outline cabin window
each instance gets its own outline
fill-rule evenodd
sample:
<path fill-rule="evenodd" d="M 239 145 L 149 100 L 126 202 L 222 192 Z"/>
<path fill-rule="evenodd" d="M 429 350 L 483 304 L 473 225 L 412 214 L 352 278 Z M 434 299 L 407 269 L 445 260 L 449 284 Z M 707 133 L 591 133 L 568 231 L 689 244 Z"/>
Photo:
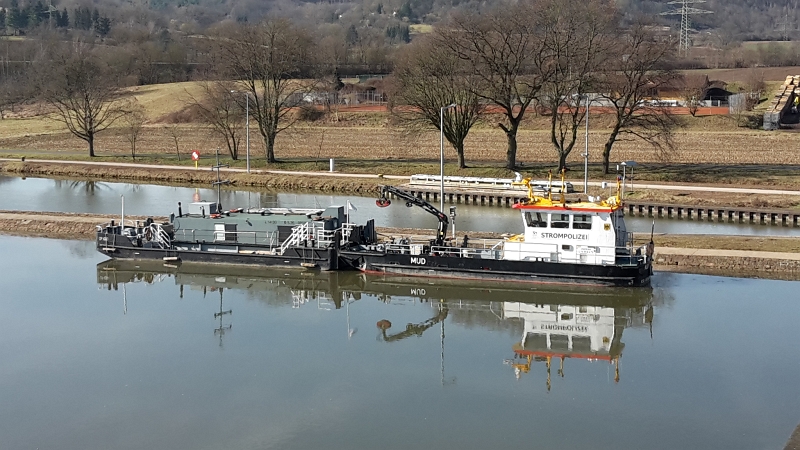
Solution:
<path fill-rule="evenodd" d="M 571 245 L 562 245 L 561 247 L 562 251 L 573 251 L 573 246 Z"/>
<path fill-rule="evenodd" d="M 526 222 L 528 227 L 536 227 L 547 228 L 547 220 L 545 215 L 539 212 L 534 213 L 526 212 L 525 215 Z"/>
<path fill-rule="evenodd" d="M 569 228 L 569 214 L 551 214 L 551 228 Z"/>
<path fill-rule="evenodd" d="M 576 229 L 587 230 L 591 229 L 592 219 L 592 215 L 583 214 L 579 215 L 573 215 L 573 228 Z"/>
<path fill-rule="evenodd" d="M 558 350 L 569 350 L 569 336 L 565 335 L 555 334 L 550 334 L 550 349 L 555 351 Z"/>
<path fill-rule="evenodd" d="M 591 342 L 591 338 L 587 336 L 572 336 L 572 350 L 576 352 L 583 353 L 588 353 L 592 352 Z"/>

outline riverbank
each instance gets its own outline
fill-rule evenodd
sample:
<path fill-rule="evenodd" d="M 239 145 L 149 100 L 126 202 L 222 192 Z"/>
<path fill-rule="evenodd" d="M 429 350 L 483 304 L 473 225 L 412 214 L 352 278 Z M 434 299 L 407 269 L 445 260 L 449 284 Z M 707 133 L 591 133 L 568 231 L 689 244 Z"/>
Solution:
<path fill-rule="evenodd" d="M 783 237 L 685 235 L 655 235 L 654 240 L 656 249 L 654 257 L 656 270 L 686 273 L 709 274 L 726 276 L 786 279 L 800 279 L 800 239 Z M 0 211 L 0 234 L 63 239 L 94 240 L 96 225 L 119 219 L 118 215 L 106 215 L 48 212 L 18 211 Z M 425 236 L 430 230 L 390 228 L 378 228 L 379 233 L 386 236 L 399 235 L 416 235 Z M 471 239 L 497 240 L 503 238 L 497 233 L 468 233 Z M 635 236 L 637 243 L 648 241 L 650 237 L 643 234 Z M 145 220 L 145 216 L 125 216 L 130 220 Z M 164 221 L 165 217 L 154 217 L 158 221 Z M 457 240 L 463 239 L 463 234 L 455 236 Z"/>

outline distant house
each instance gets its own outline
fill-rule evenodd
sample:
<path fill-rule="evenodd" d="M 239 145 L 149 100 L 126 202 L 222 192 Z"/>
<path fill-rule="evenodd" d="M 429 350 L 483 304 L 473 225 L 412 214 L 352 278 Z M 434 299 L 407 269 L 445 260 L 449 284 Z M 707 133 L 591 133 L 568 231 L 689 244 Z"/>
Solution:
<path fill-rule="evenodd" d="M 721 81 L 712 81 L 706 89 L 702 100 L 706 106 L 724 106 L 728 105 L 728 98 L 735 93 L 726 90 L 728 84 Z"/>
<path fill-rule="evenodd" d="M 677 102 L 682 106 L 687 105 L 690 101 L 695 101 L 704 106 L 726 106 L 728 103 L 728 97 L 734 93 L 727 91 L 727 83 L 717 80 L 709 80 L 707 75 L 701 75 L 692 74 L 679 76 L 670 82 L 658 87 L 657 97 L 662 100 L 668 100 Z"/>

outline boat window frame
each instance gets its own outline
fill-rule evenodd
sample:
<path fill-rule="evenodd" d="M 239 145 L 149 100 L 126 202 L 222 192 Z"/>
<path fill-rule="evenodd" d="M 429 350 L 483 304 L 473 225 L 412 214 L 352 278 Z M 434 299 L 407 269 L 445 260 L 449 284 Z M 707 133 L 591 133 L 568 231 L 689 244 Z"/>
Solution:
<path fill-rule="evenodd" d="M 531 228 L 548 228 L 548 217 L 547 213 L 526 211 L 524 214 L 525 221 L 527 226 Z M 534 221 L 533 216 L 534 212 L 538 220 Z"/>
<path fill-rule="evenodd" d="M 572 221 L 572 229 L 588 230 L 592 229 L 593 218 L 593 214 L 574 214 Z M 575 220 L 579 217 L 589 219 L 587 220 L 580 220 L 582 221 Z"/>
<path fill-rule="evenodd" d="M 570 228 L 571 221 L 570 217 L 572 216 L 571 214 L 561 213 L 550 213 L 550 228 L 566 229 Z M 555 216 L 561 216 L 561 220 L 555 220 Z M 562 220 L 566 217 L 566 221 Z"/>

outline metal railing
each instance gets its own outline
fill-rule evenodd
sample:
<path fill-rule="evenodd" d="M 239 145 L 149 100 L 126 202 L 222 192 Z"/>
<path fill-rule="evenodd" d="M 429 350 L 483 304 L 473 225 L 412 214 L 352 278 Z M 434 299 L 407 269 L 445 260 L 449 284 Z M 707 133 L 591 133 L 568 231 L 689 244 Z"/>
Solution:
<path fill-rule="evenodd" d="M 279 254 L 283 255 L 287 249 L 291 246 L 299 246 L 300 243 L 312 237 L 312 236 L 309 232 L 309 221 L 293 228 L 292 233 L 289 238 L 288 238 L 280 245 Z"/>
<path fill-rule="evenodd" d="M 160 248 L 171 248 L 171 239 L 169 234 L 164 228 L 161 224 L 153 223 L 149 225 L 148 229 L 152 240 L 159 244 Z"/>
<path fill-rule="evenodd" d="M 307 222 L 294 227 L 289 237 L 280 242 L 279 231 L 247 231 L 182 229 L 174 231 L 174 241 L 182 241 L 197 242 L 200 237 L 207 236 L 214 242 L 244 245 L 263 245 L 275 250 L 282 255 L 289 247 L 301 245 L 318 248 L 326 248 L 334 244 L 337 232 L 341 235 L 340 245 L 348 240 L 355 225 L 351 224 L 344 224 L 336 230 L 324 229 L 324 222 Z"/>
<path fill-rule="evenodd" d="M 506 241 L 484 240 L 475 243 L 471 241 L 469 246 L 465 247 L 447 246 L 428 246 L 428 243 L 420 243 L 412 241 L 405 243 L 395 243 L 377 244 L 377 250 L 389 253 L 395 253 L 424 256 L 431 254 L 439 256 L 445 256 L 466 258 L 505 259 L 516 252 L 520 260 L 529 260 L 551 262 L 565 262 L 595 264 L 629 264 L 636 265 L 641 258 L 645 256 L 647 246 L 633 247 L 630 241 L 626 247 L 569 244 L 576 248 L 573 253 L 560 250 L 561 243 L 538 243 L 536 249 L 510 250 L 505 247 Z"/>

